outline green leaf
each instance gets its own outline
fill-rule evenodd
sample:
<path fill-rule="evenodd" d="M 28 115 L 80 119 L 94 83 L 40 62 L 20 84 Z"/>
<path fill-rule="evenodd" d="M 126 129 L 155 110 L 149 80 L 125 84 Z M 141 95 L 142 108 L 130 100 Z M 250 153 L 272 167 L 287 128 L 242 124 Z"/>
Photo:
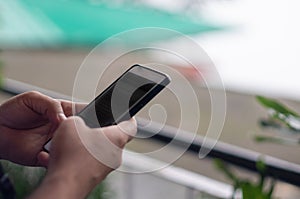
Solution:
<path fill-rule="evenodd" d="M 272 199 L 272 195 L 274 187 L 275 181 L 273 178 L 272 183 L 270 189 L 265 191 L 265 178 L 264 173 L 266 169 L 266 166 L 262 159 L 258 159 L 256 166 L 259 171 L 260 177 L 260 181 L 257 183 L 252 183 L 250 180 L 246 179 L 242 179 L 235 175 L 223 161 L 219 159 L 214 159 L 214 162 L 217 168 L 224 173 L 227 177 L 233 181 L 234 185 L 234 190 L 235 192 L 238 188 L 239 189 L 241 190 L 243 195 L 243 199 Z"/>
<path fill-rule="evenodd" d="M 267 193 L 270 198 L 271 198 L 272 195 L 275 187 L 276 181 L 277 180 L 273 179 L 272 178 L 270 188 L 268 193 Z"/>
<path fill-rule="evenodd" d="M 233 182 L 235 187 L 238 186 L 239 186 L 239 182 L 238 178 L 235 175 L 223 161 L 219 159 L 215 159 L 214 162 L 217 168 L 222 172 Z"/>
<path fill-rule="evenodd" d="M 294 139 L 290 139 L 282 137 L 267 136 L 263 135 L 255 135 L 254 138 L 255 141 L 258 142 L 267 142 L 279 144 L 285 145 L 298 146 L 300 145 L 300 140 L 296 138 Z"/>
<path fill-rule="evenodd" d="M 33 167 L 27 167 L 19 165 L 6 161 L 1 160 L 1 162 L 5 171 L 9 176 L 14 187 L 16 192 L 16 198 L 24 198 L 36 188 L 41 181 L 45 174 L 45 170 L 41 168 Z"/>
<path fill-rule="evenodd" d="M 107 192 L 107 184 L 106 186 L 105 182 L 101 182 L 103 183 L 98 184 L 88 196 L 87 199 L 99 199 L 110 198 L 114 198 L 112 197 L 105 197 L 106 194 L 108 196 L 113 194 L 109 194 L 108 190 Z"/>
<path fill-rule="evenodd" d="M 267 168 L 267 167 L 263 160 L 261 159 L 260 159 L 256 162 L 256 166 L 257 170 L 261 173 L 265 173 L 265 172 Z"/>
<path fill-rule="evenodd" d="M 290 114 L 291 115 L 295 117 L 300 117 L 297 113 L 291 110 L 282 104 L 275 100 L 261 96 L 256 96 L 257 101 L 261 103 L 264 106 L 280 113 L 286 116 L 287 118 Z"/>
<path fill-rule="evenodd" d="M 249 182 L 244 182 L 241 186 L 242 191 L 243 195 L 243 199 L 271 199 L 271 195 L 270 197 L 267 193 L 262 192 L 262 191 L 259 186 L 253 184 Z"/>
<path fill-rule="evenodd" d="M 259 181 L 258 186 L 261 191 L 263 191 L 263 189 L 265 181 L 265 174 L 267 167 L 263 160 L 260 158 L 259 158 L 256 163 L 256 167 L 260 175 L 259 177 L 260 177 Z"/>
<path fill-rule="evenodd" d="M 255 139 L 256 142 L 268 142 L 280 144 L 284 144 L 286 143 L 286 139 L 285 141 L 284 138 L 275 137 L 260 135 L 255 135 L 254 139 Z"/>

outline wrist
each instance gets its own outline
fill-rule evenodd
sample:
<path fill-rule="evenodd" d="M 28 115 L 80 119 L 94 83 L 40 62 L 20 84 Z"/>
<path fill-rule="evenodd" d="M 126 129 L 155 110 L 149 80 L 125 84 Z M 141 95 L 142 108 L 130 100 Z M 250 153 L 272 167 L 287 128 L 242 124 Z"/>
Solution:
<path fill-rule="evenodd" d="M 74 174 L 69 171 L 65 171 L 59 172 L 61 171 L 56 171 L 46 175 L 44 183 L 47 187 L 49 183 L 50 185 L 55 184 L 55 186 L 59 186 L 58 189 L 63 189 L 64 194 L 62 198 L 85 198 L 88 193 L 90 192 L 93 187 L 90 182 L 83 177 L 81 177 L 78 175 Z"/>
<path fill-rule="evenodd" d="M 95 186 L 93 186 L 83 178 L 78 178 L 78 176 L 74 175 L 67 171 L 65 172 L 60 172 L 57 171 L 53 172 L 48 172 L 41 184 L 36 190 L 29 198 L 30 199 L 36 199 L 41 198 L 42 195 L 44 199 L 51 199 L 53 198 L 62 199 L 66 198 L 79 199 L 85 198 L 92 189 Z"/>

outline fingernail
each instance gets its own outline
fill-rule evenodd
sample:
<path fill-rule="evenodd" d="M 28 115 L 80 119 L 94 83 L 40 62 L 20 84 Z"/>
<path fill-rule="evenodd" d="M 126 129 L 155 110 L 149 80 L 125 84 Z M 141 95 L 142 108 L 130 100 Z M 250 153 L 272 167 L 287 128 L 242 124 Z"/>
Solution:
<path fill-rule="evenodd" d="M 137 127 L 135 123 L 130 121 L 125 121 L 123 122 L 122 122 L 118 125 L 122 131 L 128 135 L 133 136 L 135 135 L 137 131 Z"/>
<path fill-rule="evenodd" d="M 58 116 L 59 121 L 60 120 L 64 120 L 67 119 L 67 118 L 64 113 L 59 113 Z"/>

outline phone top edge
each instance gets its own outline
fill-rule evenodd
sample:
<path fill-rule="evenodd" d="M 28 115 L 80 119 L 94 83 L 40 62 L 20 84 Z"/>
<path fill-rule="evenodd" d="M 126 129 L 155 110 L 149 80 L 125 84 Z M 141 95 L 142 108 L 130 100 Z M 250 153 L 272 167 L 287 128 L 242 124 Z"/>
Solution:
<path fill-rule="evenodd" d="M 165 87 L 171 82 L 171 77 L 170 79 L 169 75 L 166 74 L 166 77 L 163 82 L 159 83 Z"/>
<path fill-rule="evenodd" d="M 134 74 L 141 76 L 143 76 L 150 80 L 154 82 L 156 82 L 164 86 L 168 85 L 170 83 L 171 79 L 169 75 L 159 71 L 153 69 L 148 67 L 143 66 L 139 64 L 135 64 L 129 68 L 128 71 Z"/>

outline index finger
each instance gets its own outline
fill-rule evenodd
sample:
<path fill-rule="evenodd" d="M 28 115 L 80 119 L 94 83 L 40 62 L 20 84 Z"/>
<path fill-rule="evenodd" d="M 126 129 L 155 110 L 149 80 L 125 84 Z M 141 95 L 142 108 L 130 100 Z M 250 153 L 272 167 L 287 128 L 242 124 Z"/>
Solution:
<path fill-rule="evenodd" d="M 59 100 L 63 109 L 64 113 L 67 117 L 73 116 L 80 112 L 87 104 L 88 103 L 78 103 L 66 100 Z M 72 109 L 75 108 L 75 110 Z"/>

